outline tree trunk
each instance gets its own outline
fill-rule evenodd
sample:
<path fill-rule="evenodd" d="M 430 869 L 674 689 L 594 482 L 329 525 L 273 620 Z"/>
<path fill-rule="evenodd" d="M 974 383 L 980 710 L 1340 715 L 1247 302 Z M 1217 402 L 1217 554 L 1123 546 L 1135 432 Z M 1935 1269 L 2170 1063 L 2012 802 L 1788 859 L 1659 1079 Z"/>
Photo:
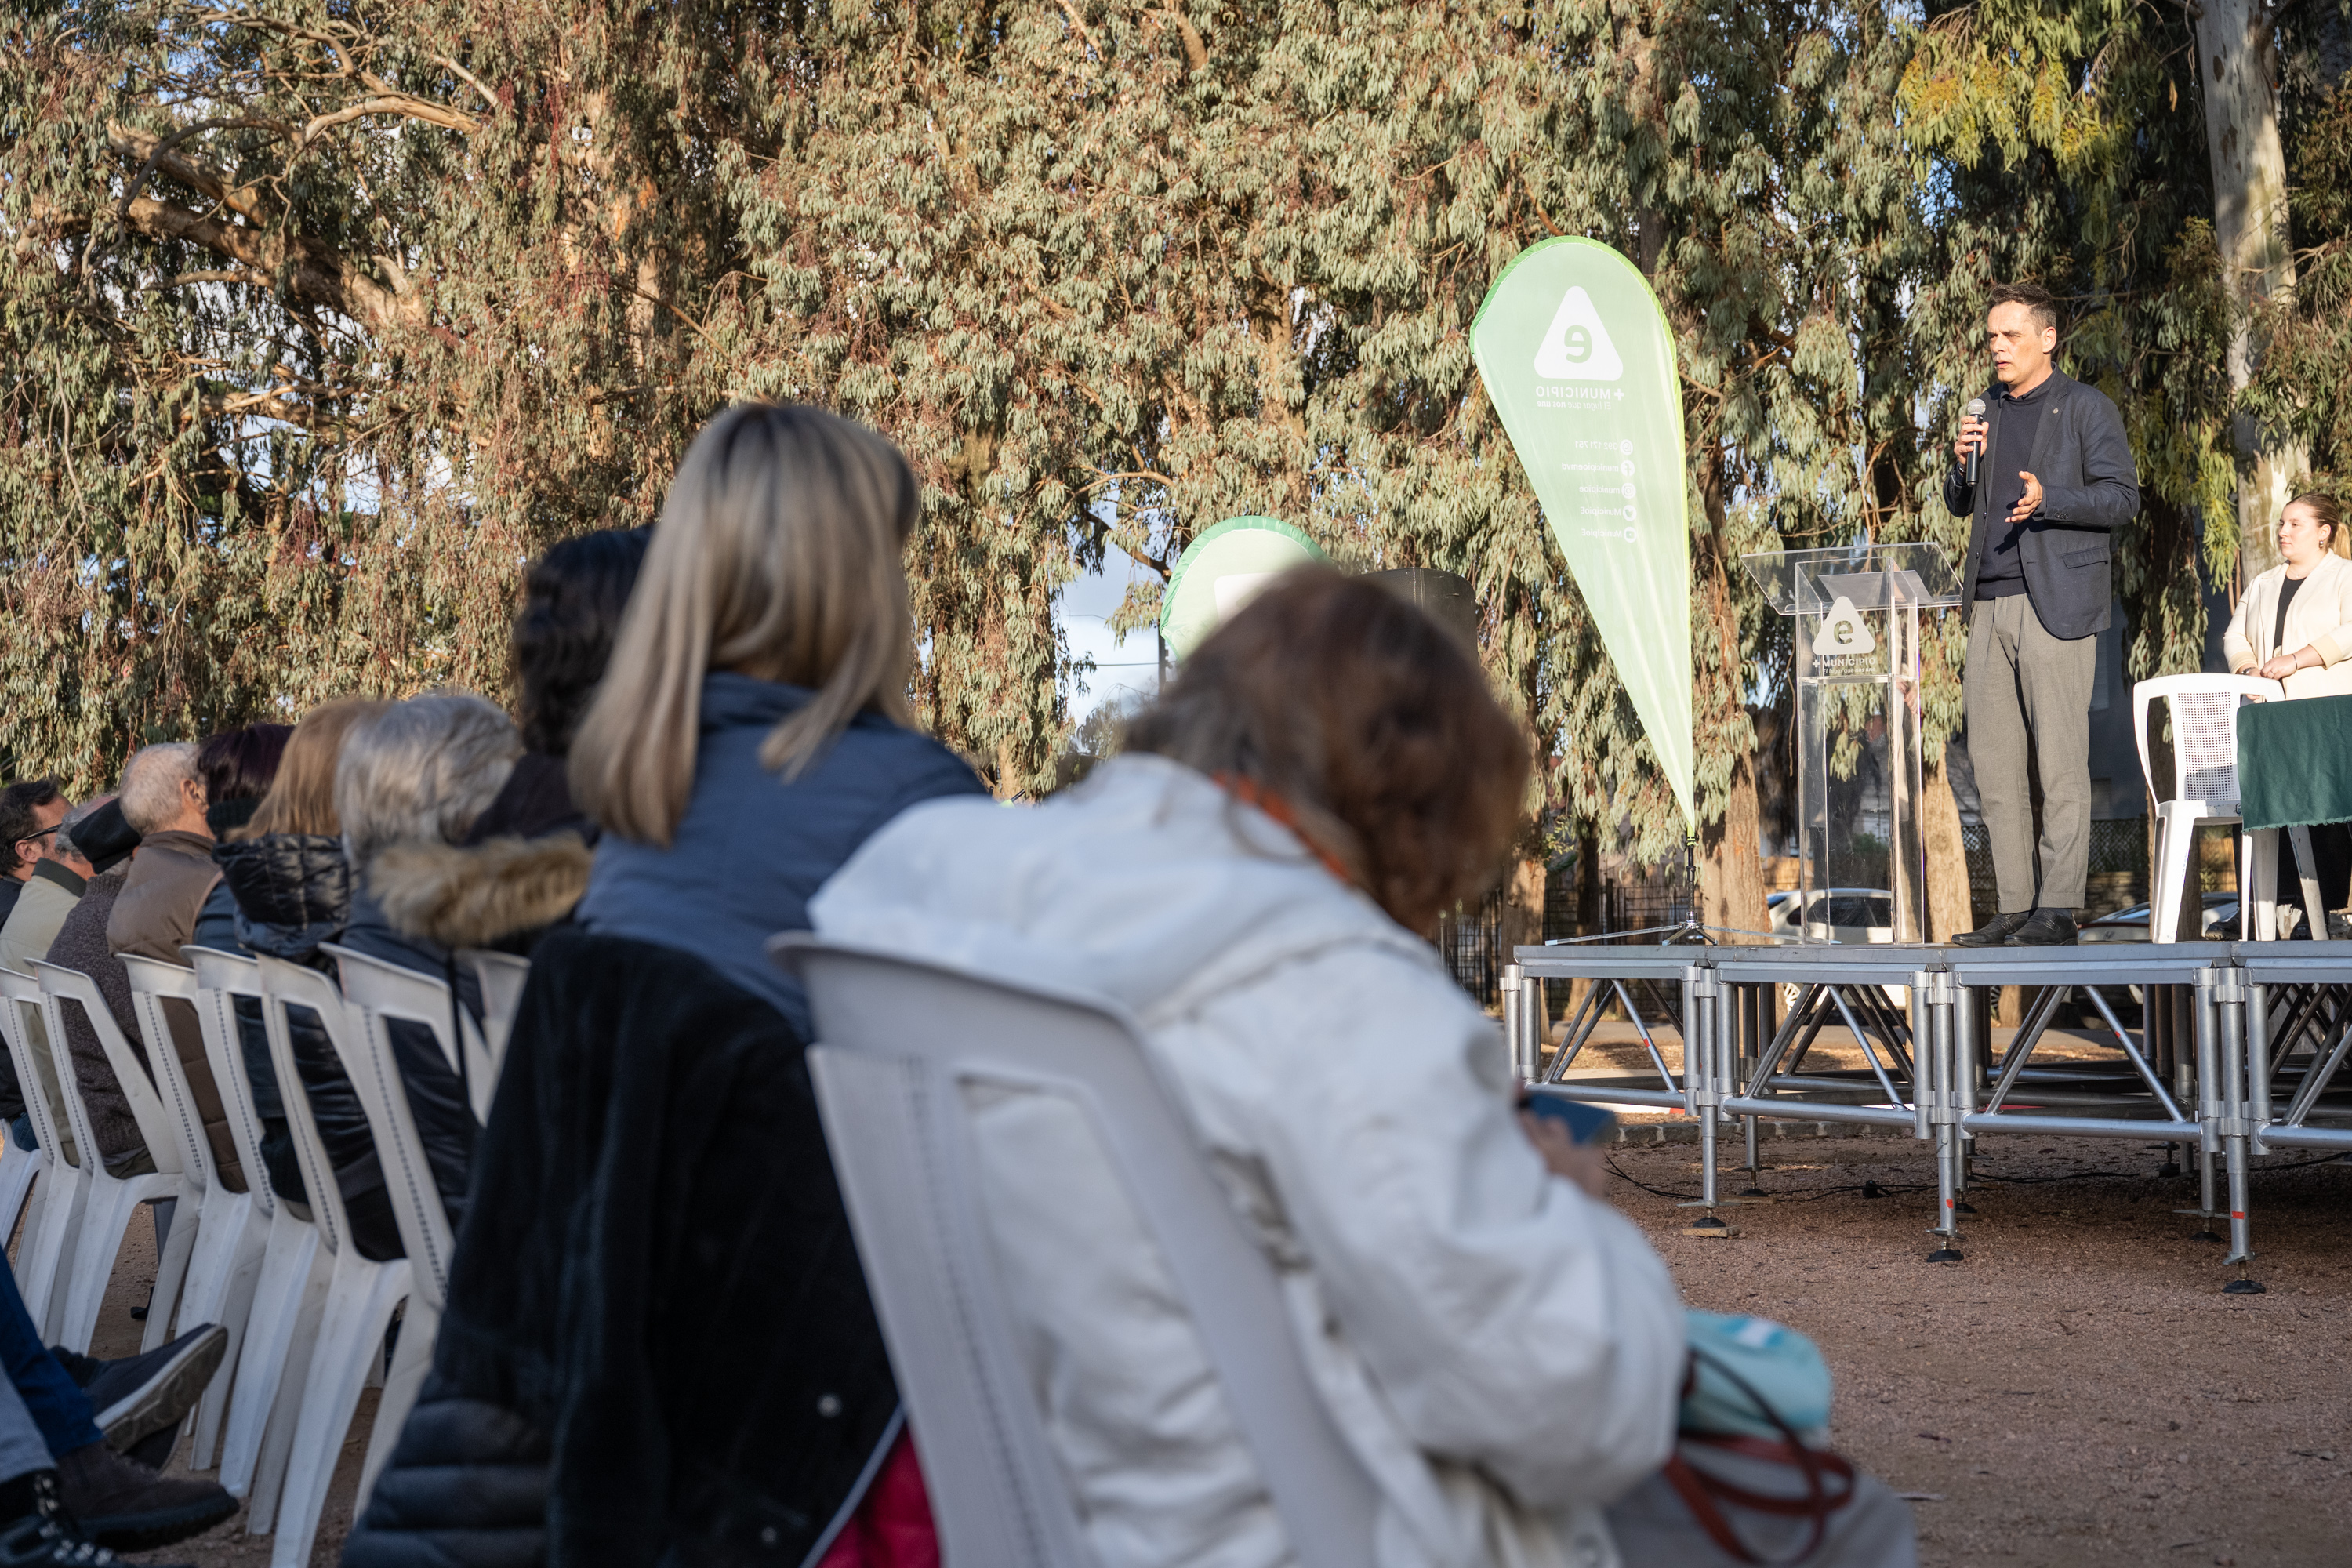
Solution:
<path fill-rule="evenodd" d="M 2294 289 L 2295 279 L 2286 205 L 2286 180 L 2278 123 L 2273 7 L 2260 0 L 2204 0 L 2202 10 L 2192 9 L 2215 201 L 2215 234 L 2226 283 L 2238 311 L 2226 360 L 2232 391 L 2242 392 L 2252 377 L 2259 351 L 2250 313 L 2253 304 Z M 2262 429 L 2250 416 L 2239 416 L 2232 427 L 2241 469 L 2239 493 L 2242 584 L 2279 562 L 2273 526 L 2309 459 L 2302 447 L 2280 431 Z"/>
<path fill-rule="evenodd" d="M 1928 937 L 1933 943 L 1947 943 L 1954 933 L 1973 930 L 1976 923 L 1971 908 L 1969 879 L 1957 799 L 1941 759 L 1923 764 L 1922 824 L 1926 851 Z"/>
<path fill-rule="evenodd" d="M 1706 531 L 1692 541 L 1698 636 L 1715 642 L 1720 668 L 1700 677 L 1702 700 L 1716 710 L 1701 715 L 1702 733 L 1732 725 L 1748 733 L 1735 749 L 1720 819 L 1699 828 L 1699 918 L 1706 927 L 1735 933 L 1760 933 L 1767 925 L 1760 849 L 1754 738 L 1741 697 L 1743 670 L 1737 609 L 1732 599 L 1724 542 L 1727 521 L 1719 461 L 1709 460 L 1702 489 Z"/>

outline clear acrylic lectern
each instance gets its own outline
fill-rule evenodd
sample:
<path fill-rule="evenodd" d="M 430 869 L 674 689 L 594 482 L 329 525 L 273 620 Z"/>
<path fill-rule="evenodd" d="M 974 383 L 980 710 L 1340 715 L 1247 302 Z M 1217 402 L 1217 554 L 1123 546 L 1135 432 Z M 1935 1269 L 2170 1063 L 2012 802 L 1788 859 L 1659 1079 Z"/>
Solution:
<path fill-rule="evenodd" d="M 1919 667 L 1919 612 L 1960 604 L 1959 584 L 1943 550 L 1928 542 L 1853 546 L 1747 555 L 1742 563 L 1778 612 L 1797 618 L 1793 637 L 1801 917 L 1795 923 L 1804 941 L 1924 942 L 1927 938 L 1925 847 L 1919 809 L 1922 794 Z"/>

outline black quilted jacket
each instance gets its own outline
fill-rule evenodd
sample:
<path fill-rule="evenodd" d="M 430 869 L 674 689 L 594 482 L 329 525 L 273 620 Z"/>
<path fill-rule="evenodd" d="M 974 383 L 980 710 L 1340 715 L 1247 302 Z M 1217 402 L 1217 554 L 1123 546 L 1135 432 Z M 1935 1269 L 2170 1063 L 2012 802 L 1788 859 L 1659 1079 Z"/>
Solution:
<path fill-rule="evenodd" d="M 259 953 L 331 972 L 332 962 L 318 951 L 323 943 L 341 940 L 351 906 L 352 879 L 340 839 L 327 836 L 271 835 L 214 847 L 223 879 L 197 922 L 194 945 L 245 954 Z M 399 1258 L 404 1252 L 365 1114 L 319 1019 L 307 1008 L 288 1008 L 289 1043 L 360 1252 L 373 1260 Z M 298 1203 L 309 1202 L 286 1126 L 282 1100 L 258 1004 L 240 997 L 236 1005 L 245 1060 L 264 1132 L 261 1152 L 274 1191 Z M 216 900 L 224 889 L 229 900 L 226 910 Z"/>

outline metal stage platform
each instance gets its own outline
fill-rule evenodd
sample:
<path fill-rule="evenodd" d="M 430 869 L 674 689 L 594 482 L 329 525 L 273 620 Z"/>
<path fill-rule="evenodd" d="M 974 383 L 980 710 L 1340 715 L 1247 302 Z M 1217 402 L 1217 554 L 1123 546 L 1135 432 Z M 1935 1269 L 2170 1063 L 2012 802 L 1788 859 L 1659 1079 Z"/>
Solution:
<path fill-rule="evenodd" d="M 2352 942 L 2117 943 L 2037 949 L 1908 945 L 1553 945 L 1519 947 L 1503 979 L 1505 1026 L 1517 1077 L 1541 1092 L 1602 1103 L 1679 1110 L 1700 1122 L 1702 1190 L 1693 1234 L 1734 1234 L 1717 1209 L 1758 1198 L 1758 1122 L 1777 1119 L 1901 1127 L 1934 1148 L 1938 1192 L 1932 1260 L 1958 1261 L 1971 1144 L 1988 1135 L 2098 1137 L 2181 1143 L 2198 1169 L 2203 1239 L 2226 1217 L 2231 1292 L 2261 1290 L 2242 1271 L 2252 1254 L 2247 1160 L 2275 1149 L 2352 1150 Z M 1566 1078 L 1613 1002 L 1633 1021 L 1655 1076 Z M 2112 1058 L 2056 1060 L 2047 1050 L 2053 1019 L 2074 1001 Z M 1727 1118 L 1742 1125 L 1750 1187 L 1735 1197 L 1719 1193 L 1719 1138 Z M 1867 1065 L 1805 1069 L 1822 1031 L 1843 1027 Z M 1993 1059 L 1992 997 L 2013 985 L 2027 1001 L 2009 1047 Z M 1565 1018 L 1561 1045 L 1545 1060 L 1555 984 L 1591 982 Z"/>

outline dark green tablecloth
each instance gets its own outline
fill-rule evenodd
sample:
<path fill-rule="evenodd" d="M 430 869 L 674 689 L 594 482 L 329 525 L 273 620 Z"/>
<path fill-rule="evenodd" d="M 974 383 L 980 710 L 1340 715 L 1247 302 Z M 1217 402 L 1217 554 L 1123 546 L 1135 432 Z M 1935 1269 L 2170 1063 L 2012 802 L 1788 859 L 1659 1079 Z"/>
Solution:
<path fill-rule="evenodd" d="M 2236 714 L 2241 813 L 2247 831 L 2352 820 L 2352 695 L 2242 704 Z"/>

